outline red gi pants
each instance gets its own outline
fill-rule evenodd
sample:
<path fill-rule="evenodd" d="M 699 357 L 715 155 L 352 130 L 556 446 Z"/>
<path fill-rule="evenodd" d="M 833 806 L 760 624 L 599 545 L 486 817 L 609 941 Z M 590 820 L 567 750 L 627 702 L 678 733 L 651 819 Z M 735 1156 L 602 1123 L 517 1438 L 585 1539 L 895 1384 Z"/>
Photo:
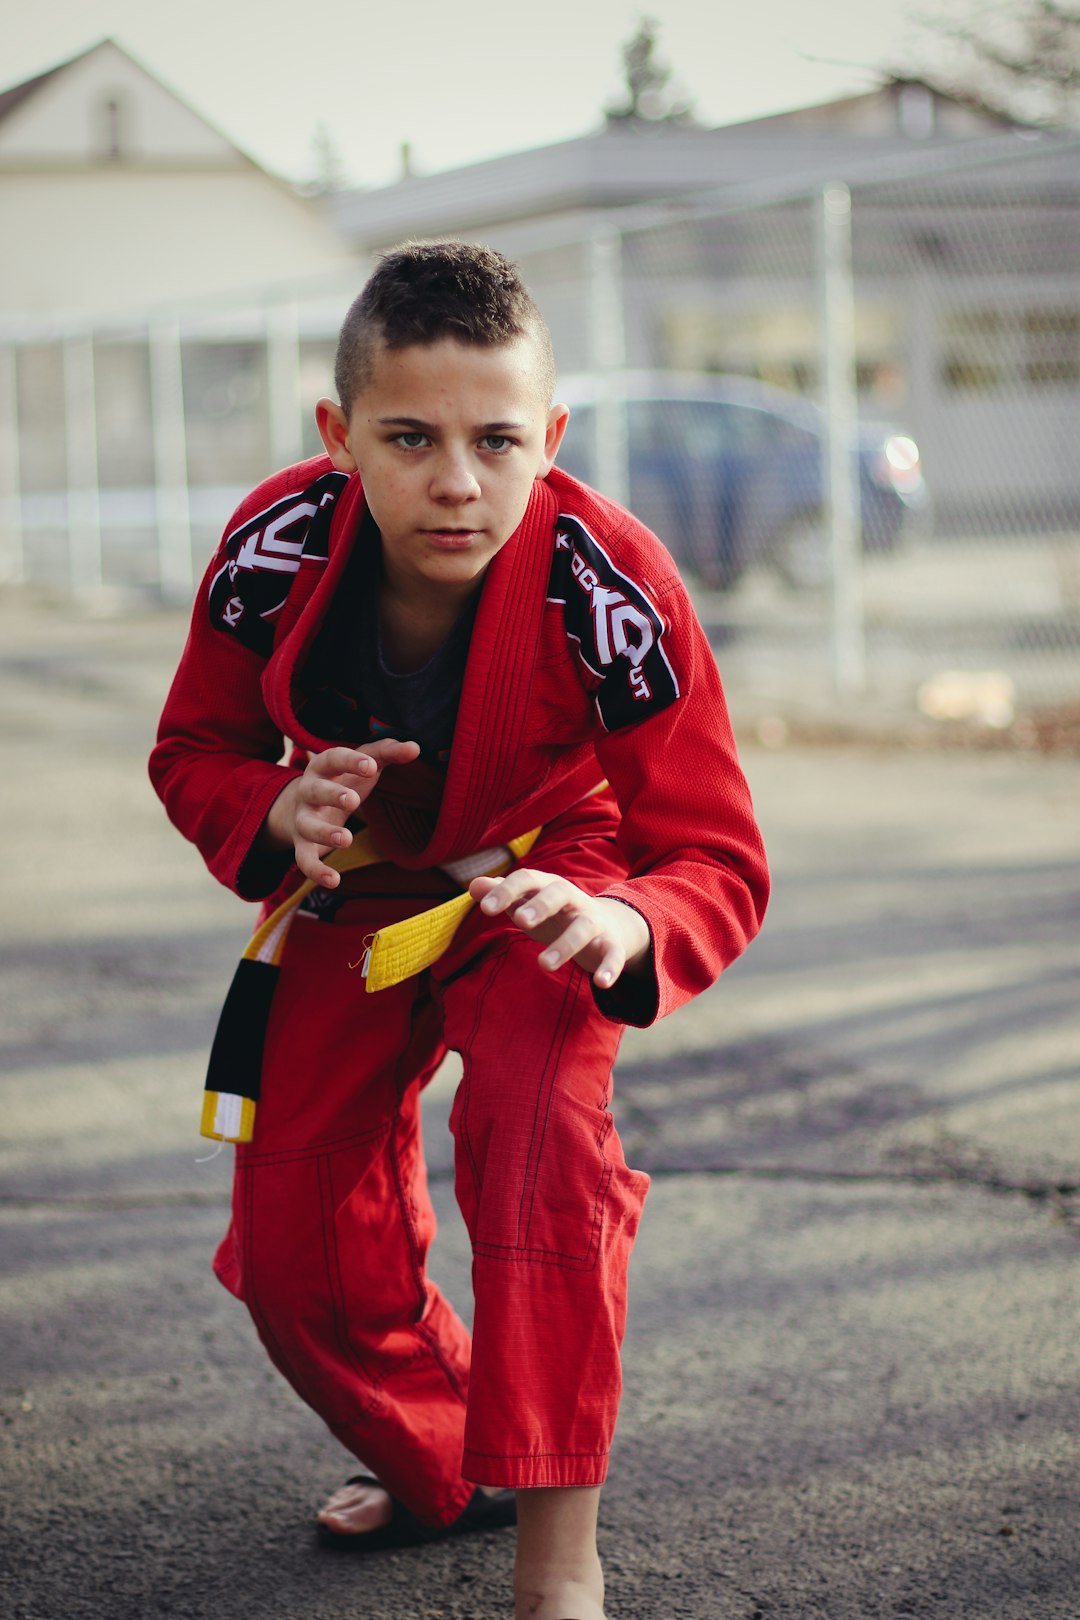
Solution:
<path fill-rule="evenodd" d="M 621 1388 L 619 1353 L 625 1322 L 628 1261 L 649 1179 L 627 1168 L 609 1110 L 611 1070 L 623 1028 L 598 1014 L 587 977 L 573 966 L 550 975 L 536 965 L 540 947 L 507 922 L 472 912 L 432 974 L 371 995 L 350 968 L 371 930 L 432 903 L 401 896 L 401 888 L 431 889 L 431 875 L 396 872 L 399 893 L 348 902 L 332 924 L 298 915 L 287 944 L 269 1023 L 255 1140 L 236 1149 L 233 1219 L 214 1263 L 220 1279 L 246 1303 L 273 1362 L 335 1434 L 411 1511 L 435 1526 L 457 1517 L 476 1483 L 524 1487 L 597 1485 L 604 1480 Z M 452 1110 L 457 1198 L 473 1243 L 474 1340 L 424 1270 L 435 1225 L 421 1148 L 420 1093 L 449 1048 L 462 1054 L 464 1074 Z M 529 863 L 599 890 L 622 874 L 609 800 L 599 798 L 550 824 Z"/>

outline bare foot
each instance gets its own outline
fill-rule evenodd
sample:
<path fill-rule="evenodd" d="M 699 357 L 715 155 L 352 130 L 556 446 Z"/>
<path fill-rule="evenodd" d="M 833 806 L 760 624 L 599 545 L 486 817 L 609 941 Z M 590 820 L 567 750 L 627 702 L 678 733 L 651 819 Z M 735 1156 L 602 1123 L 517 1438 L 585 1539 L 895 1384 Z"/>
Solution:
<path fill-rule="evenodd" d="M 317 1515 L 318 1522 L 338 1535 L 362 1534 L 379 1528 L 389 1523 L 393 1516 L 393 1502 L 388 1492 L 379 1485 L 354 1483 L 343 1486 L 331 1496 Z M 486 1495 L 499 1495 L 499 1487 L 481 1487 Z"/>
<path fill-rule="evenodd" d="M 361 1534 L 381 1527 L 389 1523 L 392 1517 L 393 1507 L 389 1493 L 380 1486 L 364 1484 L 348 1484 L 333 1493 L 319 1513 L 318 1522 L 337 1534 Z"/>

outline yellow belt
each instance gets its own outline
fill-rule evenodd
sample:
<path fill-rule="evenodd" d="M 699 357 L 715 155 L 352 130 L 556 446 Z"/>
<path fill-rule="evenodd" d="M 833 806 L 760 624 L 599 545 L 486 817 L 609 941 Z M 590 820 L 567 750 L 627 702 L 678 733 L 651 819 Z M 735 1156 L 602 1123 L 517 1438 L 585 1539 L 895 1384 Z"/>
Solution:
<path fill-rule="evenodd" d="M 259 1092 L 264 1038 L 270 1001 L 288 934 L 302 902 L 317 886 L 314 879 L 301 883 L 256 930 L 244 951 L 223 1009 L 210 1058 L 201 1119 L 201 1134 L 220 1141 L 251 1142 Z M 378 991 L 414 976 L 433 964 L 448 948 L 460 923 L 474 903 L 466 888 L 477 875 L 500 876 L 531 849 L 543 829 L 539 826 L 505 843 L 441 867 L 466 891 L 441 904 L 384 927 L 364 940 L 363 958 L 349 966 L 360 967 L 368 991 Z M 348 849 L 328 853 L 325 863 L 342 874 L 384 861 L 368 828 L 357 833 Z M 584 796 L 590 797 L 608 785 L 602 781 Z"/>
<path fill-rule="evenodd" d="M 369 939 L 359 965 L 370 993 L 394 985 L 432 965 L 448 949 L 459 924 L 474 903 L 467 891 L 439 905 L 380 929 Z M 291 925 L 302 901 L 317 887 L 315 880 L 307 879 L 283 901 L 255 932 L 244 951 L 243 958 L 279 965 Z M 471 869 L 469 876 L 500 876 L 532 848 L 543 828 L 539 826 L 503 845 L 469 858 L 469 862 L 450 863 L 446 869 L 456 877 L 468 865 Z M 348 849 L 333 851 L 324 858 L 324 863 L 342 874 L 384 861 L 368 828 L 361 829 Z"/>
<path fill-rule="evenodd" d="M 362 960 L 349 966 L 361 967 L 367 991 L 376 991 L 405 980 L 433 964 L 447 950 L 462 919 L 474 903 L 467 890 L 448 901 L 384 927 L 366 940 Z M 248 1075 L 246 1087 L 226 1064 L 226 1073 L 219 1078 L 212 1053 L 201 1117 L 201 1135 L 222 1141 L 249 1142 L 252 1138 L 258 1091 L 257 1075 Z M 296 888 L 257 929 L 243 952 L 237 978 L 250 973 L 276 976 L 290 929 L 303 900 L 318 886 L 310 878 Z M 534 845 L 543 827 L 539 826 L 513 840 L 442 868 L 465 887 L 477 875 L 501 876 Z M 367 828 L 358 833 L 347 850 L 333 851 L 324 862 L 343 874 L 384 860 Z M 229 1001 L 221 1014 L 223 1023 L 228 1017 Z M 221 1077 L 231 1081 L 226 1090 L 221 1084 Z"/>

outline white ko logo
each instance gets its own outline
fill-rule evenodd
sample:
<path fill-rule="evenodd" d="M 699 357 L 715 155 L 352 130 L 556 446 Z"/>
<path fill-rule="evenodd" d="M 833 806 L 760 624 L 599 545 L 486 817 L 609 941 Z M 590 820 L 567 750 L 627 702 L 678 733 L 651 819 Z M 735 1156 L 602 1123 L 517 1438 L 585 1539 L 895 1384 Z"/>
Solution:
<path fill-rule="evenodd" d="M 647 615 L 632 605 L 622 591 L 603 585 L 596 572 L 572 546 L 568 536 L 560 532 L 556 537 L 556 547 L 570 550 L 570 570 L 580 588 L 588 594 L 597 656 L 603 666 L 611 665 L 618 656 L 627 657 L 632 667 L 628 677 L 636 699 L 648 701 L 652 693 L 641 665 L 655 642 L 653 627 Z"/>
<path fill-rule="evenodd" d="M 239 569 L 264 570 L 294 573 L 299 569 L 307 525 L 298 537 L 287 537 L 285 532 L 298 522 L 315 516 L 318 507 L 309 502 L 300 502 L 274 517 L 267 525 L 246 537 L 230 567 L 230 575 L 233 579 Z"/>
<path fill-rule="evenodd" d="M 304 562 L 322 566 L 328 558 L 330 529 L 335 500 L 347 481 L 346 475 L 335 472 L 324 475 L 303 489 L 292 491 L 249 517 L 225 536 L 208 581 L 210 621 L 262 656 L 268 656 L 273 647 L 276 621 Z"/>
<path fill-rule="evenodd" d="M 662 645 L 664 622 L 645 591 L 620 570 L 592 535 L 578 521 L 562 518 L 555 536 L 555 554 L 548 599 L 564 604 L 567 633 L 576 642 L 582 662 L 601 683 L 594 696 L 599 714 L 608 730 L 645 718 L 647 713 L 667 707 L 679 695 L 677 682 Z"/>

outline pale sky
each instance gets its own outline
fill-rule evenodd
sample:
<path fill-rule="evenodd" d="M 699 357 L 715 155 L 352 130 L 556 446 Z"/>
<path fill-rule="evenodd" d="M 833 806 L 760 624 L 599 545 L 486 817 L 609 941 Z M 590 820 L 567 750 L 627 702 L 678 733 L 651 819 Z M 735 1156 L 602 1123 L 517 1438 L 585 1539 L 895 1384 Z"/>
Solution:
<path fill-rule="evenodd" d="M 315 130 L 323 122 L 339 151 L 349 183 L 379 186 L 397 177 L 402 142 L 410 142 L 417 172 L 428 172 L 580 135 L 599 125 L 604 104 L 618 97 L 622 83 L 621 48 L 645 13 L 660 24 L 660 52 L 706 125 L 729 123 L 870 88 L 876 70 L 917 71 L 946 52 L 914 19 L 929 9 L 919 0 L 639 0 L 393 0 L 45 0 L 0 0 L 0 90 L 67 59 L 110 34 L 157 76 L 259 162 L 290 179 L 312 175 Z"/>

